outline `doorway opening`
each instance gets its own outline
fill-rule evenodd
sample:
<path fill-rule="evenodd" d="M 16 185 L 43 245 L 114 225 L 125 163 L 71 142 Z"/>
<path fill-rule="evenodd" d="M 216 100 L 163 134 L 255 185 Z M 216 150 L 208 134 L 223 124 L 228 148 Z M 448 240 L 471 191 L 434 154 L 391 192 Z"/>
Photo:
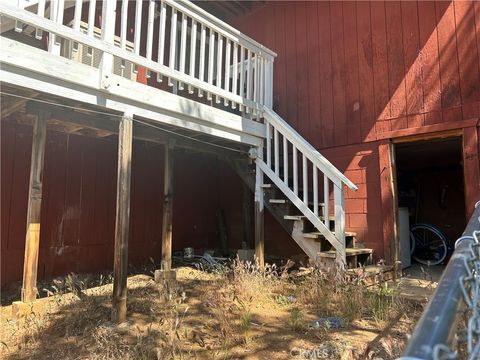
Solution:
<path fill-rule="evenodd" d="M 462 233 L 466 225 L 462 147 L 462 139 L 459 135 L 455 137 L 442 138 L 404 142 L 394 144 L 397 184 L 399 237 L 400 241 L 400 255 L 403 268 L 410 268 L 405 272 L 422 276 L 427 266 L 432 277 L 439 277 L 453 250 L 455 241 Z"/>

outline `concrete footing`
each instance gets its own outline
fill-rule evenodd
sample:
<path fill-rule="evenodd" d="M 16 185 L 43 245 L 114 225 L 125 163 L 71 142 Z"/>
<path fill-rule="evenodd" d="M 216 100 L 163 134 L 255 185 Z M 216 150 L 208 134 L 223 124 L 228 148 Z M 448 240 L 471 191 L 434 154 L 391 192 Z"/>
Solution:
<path fill-rule="evenodd" d="M 169 281 L 175 281 L 176 279 L 176 270 L 172 269 L 173 270 L 155 270 L 154 277 L 155 282 L 160 282 L 168 280 Z"/>
<path fill-rule="evenodd" d="M 21 318 L 30 315 L 30 314 L 41 315 L 45 312 L 45 305 L 43 301 L 37 301 L 29 302 L 16 301 L 12 303 L 12 317 L 17 318 Z"/>

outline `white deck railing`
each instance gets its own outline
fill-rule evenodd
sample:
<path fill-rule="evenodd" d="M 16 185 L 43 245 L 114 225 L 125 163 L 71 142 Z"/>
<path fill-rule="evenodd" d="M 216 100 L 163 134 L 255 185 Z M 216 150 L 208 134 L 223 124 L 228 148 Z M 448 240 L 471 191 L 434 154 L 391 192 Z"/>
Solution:
<path fill-rule="evenodd" d="M 156 77 L 158 82 L 166 81 L 177 93 L 204 98 L 220 106 L 227 106 L 258 118 L 263 107 L 272 108 L 273 61 L 276 54 L 247 36 L 188 1 L 162 0 L 133 1 L 59 0 L 1 0 L 0 11 L 3 18 L 15 21 L 15 29 L 20 32 L 28 25 L 35 28 L 35 36 L 40 40 L 47 32 L 49 53 L 75 58 L 74 53 L 80 48 L 87 48 L 87 56 L 97 55 L 98 61 L 91 64 L 100 68 L 102 78 L 99 83 L 107 89 L 109 85 L 108 76 L 119 62 L 123 68 L 128 64 L 133 65 L 132 72 L 136 73 L 141 66 L 145 69 L 147 78 Z"/>

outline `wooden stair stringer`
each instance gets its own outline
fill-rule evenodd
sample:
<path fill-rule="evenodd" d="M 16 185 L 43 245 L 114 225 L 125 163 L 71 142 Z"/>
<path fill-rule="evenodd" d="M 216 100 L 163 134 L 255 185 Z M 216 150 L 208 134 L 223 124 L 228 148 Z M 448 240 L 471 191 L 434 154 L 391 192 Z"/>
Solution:
<path fill-rule="evenodd" d="M 289 204 L 282 204 L 270 203 L 269 200 L 279 197 L 275 193 L 273 188 L 264 188 L 264 206 L 281 226 L 290 236 L 305 253 L 309 257 L 310 261 L 316 261 L 320 248 L 320 244 L 313 239 L 306 238 L 303 233 L 304 227 L 304 220 L 294 221 L 284 219 L 285 215 L 289 213 Z M 254 192 L 255 186 L 255 174 L 251 172 L 248 166 L 248 158 L 242 159 L 238 159 L 227 158 L 225 159 L 246 184 L 251 191 Z"/>

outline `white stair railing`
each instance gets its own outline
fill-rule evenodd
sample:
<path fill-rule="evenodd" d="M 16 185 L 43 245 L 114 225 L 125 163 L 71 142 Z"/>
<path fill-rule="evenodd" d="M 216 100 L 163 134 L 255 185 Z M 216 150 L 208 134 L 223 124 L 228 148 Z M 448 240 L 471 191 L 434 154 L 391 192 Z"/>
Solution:
<path fill-rule="evenodd" d="M 337 260 L 346 263 L 345 252 L 345 217 L 343 184 L 353 190 L 357 190 L 356 185 L 352 182 L 336 168 L 297 132 L 271 109 L 264 108 L 263 116 L 266 127 L 266 155 L 262 158 L 257 157 L 256 161 L 263 173 L 267 176 L 334 247 L 337 253 Z M 333 187 L 333 211 L 335 224 L 334 231 L 330 228 L 330 209 L 329 205 L 330 193 L 330 183 Z M 319 190 L 319 174 L 323 179 L 323 211 L 321 215 L 319 210 L 321 206 Z M 299 156 L 301 160 L 301 176 L 299 169 Z M 308 188 L 311 180 L 312 196 Z M 302 187 L 300 195 L 299 181 Z"/>

